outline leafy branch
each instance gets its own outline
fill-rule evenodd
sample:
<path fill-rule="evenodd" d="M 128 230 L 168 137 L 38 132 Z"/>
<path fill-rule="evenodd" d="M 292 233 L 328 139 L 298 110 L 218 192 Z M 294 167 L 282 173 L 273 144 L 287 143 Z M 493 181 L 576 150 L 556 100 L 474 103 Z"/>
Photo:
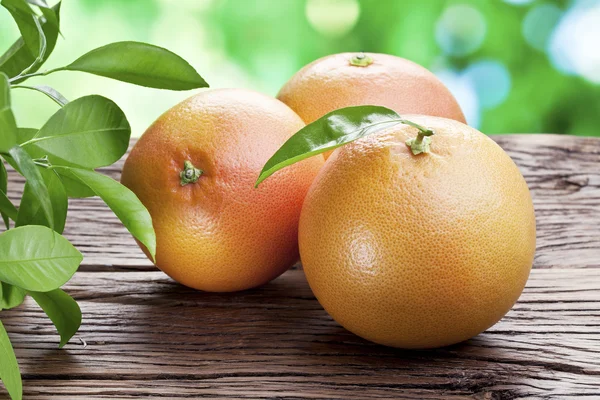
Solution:
<path fill-rule="evenodd" d="M 112 179 L 95 171 L 99 167 L 111 165 L 124 155 L 128 147 L 131 131 L 127 118 L 116 103 L 96 94 L 69 101 L 53 87 L 22 85 L 29 78 L 43 76 L 60 71 L 80 71 L 152 88 L 175 90 L 187 90 L 209 86 L 192 66 L 179 56 L 163 48 L 139 42 L 112 43 L 89 52 L 64 67 L 38 72 L 53 51 L 60 34 L 60 2 L 51 8 L 44 0 L 1 0 L 0 4 L 10 13 L 22 35 L 0 58 L 0 215 L 6 229 L 0 236 L 0 310 L 15 308 L 22 303 L 26 295 L 30 295 L 53 322 L 61 338 L 60 347 L 64 346 L 80 327 L 82 316 L 76 301 L 59 288 L 75 274 L 84 256 L 62 235 L 68 211 L 68 198 L 99 196 L 104 201 L 136 239 L 143 243 L 153 258 L 156 250 L 156 239 L 150 215 L 133 192 Z M 18 89 L 34 90 L 50 98 L 61 108 L 39 129 L 18 126 L 12 110 L 11 91 Z M 6 329 L 0 321 L 0 377 L 12 399 L 22 399 L 22 382 L 16 358 Z M 8 197 L 8 175 L 5 162 L 25 178 L 26 182 L 18 208 Z"/>

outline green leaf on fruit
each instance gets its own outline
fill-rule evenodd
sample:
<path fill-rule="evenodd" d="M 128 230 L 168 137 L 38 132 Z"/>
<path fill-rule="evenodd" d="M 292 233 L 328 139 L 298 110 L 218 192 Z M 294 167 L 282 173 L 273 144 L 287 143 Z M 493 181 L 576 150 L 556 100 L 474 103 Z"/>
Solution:
<path fill-rule="evenodd" d="M 317 120 L 305 126 L 284 143 L 278 151 L 267 161 L 256 182 L 256 186 L 278 170 L 305 159 L 334 149 L 371 134 L 379 132 L 403 122 L 400 116 L 394 111 L 384 107 L 367 105 L 361 106 L 342 108 L 329 113 Z"/>

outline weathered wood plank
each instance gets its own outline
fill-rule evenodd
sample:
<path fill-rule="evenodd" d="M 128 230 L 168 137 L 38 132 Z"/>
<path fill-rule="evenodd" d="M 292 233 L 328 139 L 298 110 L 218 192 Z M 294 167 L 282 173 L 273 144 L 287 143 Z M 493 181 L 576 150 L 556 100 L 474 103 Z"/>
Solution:
<path fill-rule="evenodd" d="M 83 266 L 66 288 L 80 303 L 85 317 L 79 334 L 62 350 L 57 350 L 58 338 L 50 322 L 29 298 L 20 308 L 2 312 L 2 318 L 13 340 L 25 380 L 25 399 L 188 398 L 278 398 L 369 399 L 386 398 L 433 399 L 600 398 L 600 139 L 550 135 L 514 135 L 492 137 L 515 159 L 533 193 L 538 226 L 538 247 L 532 275 L 518 304 L 500 323 L 474 339 L 458 345 L 431 351 L 402 351 L 374 345 L 351 334 L 332 321 L 313 297 L 301 270 L 290 271 L 265 287 L 236 294 L 214 294 L 197 292 L 175 284 L 150 264 L 125 229 L 98 199 L 72 200 L 66 234 L 86 256 Z M 15 200 L 21 189 L 23 181 L 11 171 L 9 196 Z M 118 179 L 122 162 L 103 171 Z"/>
<path fill-rule="evenodd" d="M 475 338 L 462 344 L 432 351 L 401 351 L 369 343 L 347 332 L 332 320 L 315 300 L 301 270 L 290 271 L 265 287 L 236 294 L 201 293 L 175 284 L 159 272 L 80 272 L 66 288 L 82 305 L 84 320 L 80 333 L 63 351 L 56 348 L 58 339 L 51 324 L 30 299 L 21 308 L 4 313 L 3 320 L 11 334 L 26 382 L 26 393 L 33 398 L 49 398 L 48 393 L 69 398 L 133 397 L 151 395 L 172 398 L 222 397 L 245 398 L 348 398 L 354 395 L 360 398 L 464 398 L 469 395 L 484 398 L 566 398 L 577 395 L 600 396 L 600 269 L 539 269 L 534 271 L 525 292 L 516 306 L 499 324 Z"/>

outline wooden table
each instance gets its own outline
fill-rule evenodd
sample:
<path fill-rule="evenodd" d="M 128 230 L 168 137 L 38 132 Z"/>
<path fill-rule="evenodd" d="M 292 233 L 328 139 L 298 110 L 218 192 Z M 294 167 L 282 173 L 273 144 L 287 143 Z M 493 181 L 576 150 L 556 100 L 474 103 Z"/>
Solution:
<path fill-rule="evenodd" d="M 538 245 L 534 268 L 521 299 L 502 321 L 488 331 L 462 344 L 432 351 L 402 351 L 371 344 L 344 330 L 328 316 L 312 295 L 301 269 L 295 268 L 262 288 L 234 294 L 214 294 L 192 291 L 173 282 L 149 263 L 128 233 L 98 199 L 72 200 L 66 234 L 87 258 L 66 289 L 80 302 L 84 317 L 81 330 L 63 350 L 56 349 L 59 341 L 52 324 L 30 298 L 19 308 L 1 313 L 14 344 L 24 378 L 25 399 L 125 399 L 146 397 L 176 399 L 205 398 L 313 398 L 504 399 L 527 398 L 562 399 L 574 397 L 600 398 L 600 139 L 549 135 L 515 135 L 492 137 L 512 156 L 525 176 L 533 194 L 538 224 Z M 11 173 L 11 198 L 17 197 L 20 179 Z M 122 163 L 104 171 L 117 179 Z"/>

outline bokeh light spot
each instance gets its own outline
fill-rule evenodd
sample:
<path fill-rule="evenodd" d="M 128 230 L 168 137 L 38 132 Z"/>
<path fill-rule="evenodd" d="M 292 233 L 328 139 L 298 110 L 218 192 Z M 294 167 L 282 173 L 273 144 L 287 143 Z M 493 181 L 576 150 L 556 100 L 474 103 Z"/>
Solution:
<path fill-rule="evenodd" d="M 555 26 L 562 16 L 562 10 L 554 4 L 542 4 L 533 8 L 528 12 L 523 20 L 522 32 L 526 42 L 534 48 L 541 51 L 545 51 L 550 37 Z"/>
<path fill-rule="evenodd" d="M 552 34 L 549 46 L 550 57 L 555 67 L 568 74 L 577 74 L 594 83 L 600 83 L 600 53 L 599 49 L 600 27 L 600 1 L 582 1 L 572 8 L 565 14 Z"/>
<path fill-rule="evenodd" d="M 360 15 L 360 6 L 357 0 L 307 0 L 305 12 L 307 19 L 313 28 L 322 35 L 330 37 L 340 37 L 350 32 L 357 22 Z"/>
<path fill-rule="evenodd" d="M 514 5 L 520 6 L 522 5 L 526 5 L 533 2 L 533 0 L 504 0 L 504 2 Z"/>
<path fill-rule="evenodd" d="M 484 17 L 480 11 L 473 7 L 466 5 L 456 5 L 447 8 L 443 13 L 437 22 L 436 26 L 435 35 L 437 43 L 445 53 L 454 56 L 466 56 L 476 51 L 482 44 L 484 40 L 486 32 L 486 22 Z"/>
<path fill-rule="evenodd" d="M 472 82 L 464 76 L 451 70 L 446 69 L 446 70 L 435 71 L 436 76 L 445 84 L 457 100 L 465 116 L 467 123 L 474 128 L 478 128 L 480 123 L 480 109 L 476 91 Z"/>
<path fill-rule="evenodd" d="M 511 77 L 509 72 L 505 65 L 495 60 L 483 60 L 469 66 L 464 73 L 465 77 L 472 82 L 474 88 L 478 98 L 480 106 L 487 109 L 493 108 L 499 105 L 506 100 L 511 88 Z"/>

